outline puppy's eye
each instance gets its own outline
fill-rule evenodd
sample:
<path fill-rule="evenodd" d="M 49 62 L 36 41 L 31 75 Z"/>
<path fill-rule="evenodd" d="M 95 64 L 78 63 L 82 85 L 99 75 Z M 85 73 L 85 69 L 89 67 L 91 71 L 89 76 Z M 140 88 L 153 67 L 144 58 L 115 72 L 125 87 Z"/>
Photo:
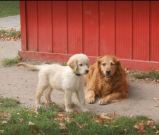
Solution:
<path fill-rule="evenodd" d="M 106 63 L 102 63 L 102 66 L 106 66 Z"/>
<path fill-rule="evenodd" d="M 83 66 L 83 64 L 79 64 L 79 66 Z"/>

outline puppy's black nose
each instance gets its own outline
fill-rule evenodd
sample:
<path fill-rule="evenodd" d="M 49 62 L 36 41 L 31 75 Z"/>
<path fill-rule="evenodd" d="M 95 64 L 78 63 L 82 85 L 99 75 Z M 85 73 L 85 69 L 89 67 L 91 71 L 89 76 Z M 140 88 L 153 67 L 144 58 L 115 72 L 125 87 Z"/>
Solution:
<path fill-rule="evenodd" d="M 86 70 L 85 73 L 88 73 L 89 71 L 90 70 Z"/>

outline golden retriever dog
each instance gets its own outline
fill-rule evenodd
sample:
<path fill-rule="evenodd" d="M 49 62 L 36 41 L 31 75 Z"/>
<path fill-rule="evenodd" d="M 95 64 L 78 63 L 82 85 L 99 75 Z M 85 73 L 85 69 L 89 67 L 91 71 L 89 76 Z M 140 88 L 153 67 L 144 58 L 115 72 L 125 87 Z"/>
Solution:
<path fill-rule="evenodd" d="M 99 96 L 99 104 L 102 105 L 107 104 L 111 102 L 119 100 L 128 96 L 128 86 L 125 73 L 121 66 L 121 64 L 117 59 L 116 57 L 112 56 L 105 56 L 97 59 L 97 62 L 91 66 L 90 65 L 89 72 L 86 76 L 87 81 L 86 86 L 86 101 L 91 104 L 95 102 L 97 96 L 98 98 Z"/>
<path fill-rule="evenodd" d="M 60 90 L 64 92 L 64 94 L 65 108 L 66 112 L 71 112 L 73 111 L 72 104 L 72 94 L 75 93 L 80 104 L 80 109 L 81 107 L 82 111 L 88 111 L 88 110 L 85 106 L 84 86 L 85 82 L 84 75 L 88 73 L 89 60 L 87 56 L 84 54 L 76 54 L 72 56 L 68 59 L 67 66 L 63 66 L 58 64 L 53 64 L 47 65 L 49 64 L 41 65 L 32 65 L 24 63 L 17 64 L 20 66 L 21 65 L 29 68 L 33 70 L 39 70 L 39 77 L 36 93 L 36 108 L 38 109 L 40 106 L 40 100 L 45 90 L 45 96 L 47 104 L 49 104 L 52 102 L 51 99 L 51 94 L 52 90 Z"/>

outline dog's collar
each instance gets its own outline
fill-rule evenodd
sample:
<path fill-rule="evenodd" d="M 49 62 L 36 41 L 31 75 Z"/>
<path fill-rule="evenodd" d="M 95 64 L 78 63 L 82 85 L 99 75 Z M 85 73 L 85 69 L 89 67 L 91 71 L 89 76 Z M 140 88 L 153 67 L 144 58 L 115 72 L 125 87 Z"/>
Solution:
<path fill-rule="evenodd" d="M 81 74 L 75 73 L 76 76 L 81 76 Z"/>

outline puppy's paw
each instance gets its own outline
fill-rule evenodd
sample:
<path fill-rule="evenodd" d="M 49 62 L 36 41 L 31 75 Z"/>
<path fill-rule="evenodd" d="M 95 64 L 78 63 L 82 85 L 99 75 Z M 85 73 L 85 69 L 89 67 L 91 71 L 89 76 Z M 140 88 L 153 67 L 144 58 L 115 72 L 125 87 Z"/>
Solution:
<path fill-rule="evenodd" d="M 86 102 L 90 104 L 93 104 L 95 102 L 95 98 L 93 97 L 88 97 L 90 98 L 86 98 Z"/>
<path fill-rule="evenodd" d="M 49 107 L 55 104 L 54 102 L 50 101 L 48 102 L 47 102 L 44 104 L 48 107 Z"/>
<path fill-rule="evenodd" d="M 82 107 L 82 112 L 89 112 L 89 109 L 88 109 L 84 107 L 83 109 Z"/>
<path fill-rule="evenodd" d="M 70 106 L 70 108 L 74 108 L 76 105 L 77 104 L 71 103 Z"/>
<path fill-rule="evenodd" d="M 109 103 L 108 100 L 104 99 L 100 99 L 98 103 L 101 105 L 105 105 Z"/>
<path fill-rule="evenodd" d="M 66 108 L 66 110 L 65 108 L 66 112 L 70 113 L 74 111 L 72 108 Z"/>
<path fill-rule="evenodd" d="M 35 111 L 38 112 L 41 107 L 41 105 L 40 104 L 36 104 Z"/>

